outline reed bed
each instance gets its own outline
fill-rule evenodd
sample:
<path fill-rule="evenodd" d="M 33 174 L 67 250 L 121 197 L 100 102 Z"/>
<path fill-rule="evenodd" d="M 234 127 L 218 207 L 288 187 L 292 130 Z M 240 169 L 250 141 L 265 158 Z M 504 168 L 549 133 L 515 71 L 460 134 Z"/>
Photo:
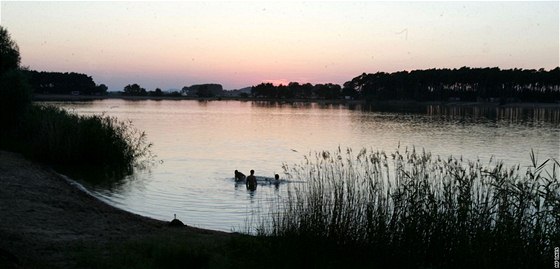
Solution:
<path fill-rule="evenodd" d="M 293 166 L 284 165 L 284 170 L 289 177 L 306 180 L 307 184 L 294 185 L 289 189 L 287 199 L 278 204 L 269 220 L 261 222 L 257 228 L 260 235 L 282 239 L 291 238 L 305 246 L 307 242 L 324 242 L 323 246 L 327 245 L 334 246 L 339 254 L 356 250 L 366 255 L 368 262 L 395 266 L 441 268 L 457 267 L 466 268 L 480 267 L 485 268 L 547 268 L 553 265 L 553 248 L 560 246 L 560 181 L 558 171 L 560 163 L 553 159 L 540 162 L 532 151 L 530 157 L 533 164 L 529 167 L 514 166 L 507 167 L 500 162 L 467 161 L 461 158 L 433 156 L 428 152 L 411 149 L 398 149 L 393 153 L 363 149 L 356 154 L 350 148 L 345 151 L 339 149 L 333 152 L 326 151 L 308 154 L 301 164 Z"/>
<path fill-rule="evenodd" d="M 30 107 L 16 127 L 9 130 L 2 134 L 3 139 L 2 148 L 20 152 L 29 157 L 50 164 L 61 167 L 72 167 L 93 168 L 98 172 L 104 172 L 118 177 L 132 172 L 133 167 L 140 165 L 147 161 L 154 160 L 150 150 L 151 144 L 147 142 L 146 135 L 134 128 L 131 122 L 120 121 L 113 117 L 103 115 L 81 116 L 70 113 L 63 109 L 51 106 L 36 105 Z"/>

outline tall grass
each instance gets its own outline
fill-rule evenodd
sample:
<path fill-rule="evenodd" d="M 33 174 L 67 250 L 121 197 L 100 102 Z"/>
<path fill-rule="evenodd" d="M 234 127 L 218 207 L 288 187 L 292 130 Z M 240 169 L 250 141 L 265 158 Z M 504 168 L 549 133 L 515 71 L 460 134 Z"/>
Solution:
<path fill-rule="evenodd" d="M 2 136 L 7 139 L 2 143 L 2 147 L 22 153 L 27 156 L 56 166 L 87 167 L 93 167 L 100 171 L 122 174 L 130 173 L 133 167 L 144 160 L 148 160 L 151 156 L 151 144 L 147 142 L 145 133 L 137 131 L 130 122 L 119 121 L 115 118 L 102 115 L 84 116 L 75 115 L 57 107 L 36 105 L 31 106 L 17 126 Z"/>
<path fill-rule="evenodd" d="M 553 247 L 560 246 L 560 181 L 558 171 L 560 165 L 557 160 L 548 160 L 540 163 L 531 151 L 532 166 L 528 167 L 513 166 L 509 168 L 498 162 L 467 161 L 451 157 L 445 158 L 436 157 L 424 151 L 418 152 L 413 148 L 395 152 L 389 155 L 383 152 L 363 149 L 357 155 L 351 150 L 309 154 L 302 164 L 283 168 L 290 177 L 305 179 L 308 183 L 290 188 L 287 200 L 275 209 L 270 222 L 264 222 L 256 229 L 263 235 L 284 239 L 292 238 L 298 242 L 324 242 L 341 250 L 358 250 L 366 254 L 368 259 L 374 263 L 398 266 L 423 266 L 440 268 L 463 267 L 503 268 L 512 266 L 516 268 L 543 268 L 552 266 Z"/>

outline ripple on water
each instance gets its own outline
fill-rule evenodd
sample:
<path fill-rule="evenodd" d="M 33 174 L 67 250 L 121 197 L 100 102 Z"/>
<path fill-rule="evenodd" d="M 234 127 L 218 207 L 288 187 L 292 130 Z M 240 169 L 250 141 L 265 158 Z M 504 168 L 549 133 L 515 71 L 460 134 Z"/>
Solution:
<path fill-rule="evenodd" d="M 294 184 L 259 185 L 256 192 L 248 192 L 243 184 L 236 184 L 231 179 L 236 168 L 246 174 L 253 168 L 257 175 L 271 177 L 277 172 L 283 178 L 282 163 L 299 164 L 308 152 L 327 150 L 350 146 L 355 149 L 365 147 L 393 152 L 398 146 L 422 148 L 444 157 L 451 155 L 486 162 L 492 156 L 508 164 L 528 164 L 531 149 L 538 153 L 541 160 L 552 157 L 560 158 L 560 116 L 549 120 L 538 115 L 560 115 L 559 113 L 529 113 L 530 117 L 521 116 L 524 113 L 491 110 L 487 111 L 468 108 L 440 110 L 427 109 L 427 113 L 414 114 L 370 111 L 345 107 L 324 108 L 315 105 L 301 106 L 286 104 L 267 105 L 251 102 L 145 101 L 104 100 L 84 103 L 56 103 L 79 114 L 104 114 L 123 120 L 131 120 L 137 128 L 145 131 L 158 160 L 165 160 L 148 171 L 139 171 L 122 185 L 112 189 L 94 189 L 95 194 L 108 203 L 135 213 L 163 220 L 171 220 L 175 213 L 184 223 L 195 226 L 225 231 L 244 226 L 255 212 L 265 212 L 271 207 L 277 206 L 278 200 L 286 197 L 288 187 Z"/>

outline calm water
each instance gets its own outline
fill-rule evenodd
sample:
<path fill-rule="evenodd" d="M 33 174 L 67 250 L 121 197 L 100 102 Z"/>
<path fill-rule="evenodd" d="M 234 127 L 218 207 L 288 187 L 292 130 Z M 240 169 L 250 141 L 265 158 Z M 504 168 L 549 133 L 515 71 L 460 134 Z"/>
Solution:
<path fill-rule="evenodd" d="M 244 185 L 235 185 L 232 172 L 237 169 L 247 174 L 254 168 L 257 176 L 272 177 L 276 172 L 282 176 L 282 163 L 300 163 L 307 152 L 349 147 L 357 150 L 365 147 L 393 152 L 398 146 L 424 148 L 435 155 L 448 156 L 462 156 L 467 159 L 488 161 L 491 156 L 508 164 L 529 165 L 529 153 L 532 148 L 541 159 L 560 157 L 560 111 L 556 109 L 519 109 L 427 106 L 422 113 L 403 113 L 375 112 L 360 106 L 305 104 L 286 104 L 259 102 L 218 101 L 210 102 L 188 101 L 140 101 L 104 100 L 90 102 L 68 103 L 51 103 L 83 115 L 104 113 L 125 120 L 131 120 L 135 127 L 146 132 L 160 163 L 146 170 L 138 171 L 116 187 L 88 186 L 98 197 L 118 207 L 140 214 L 163 220 L 171 220 L 174 214 L 186 224 L 223 231 L 242 230 L 252 212 L 263 212 L 280 197 L 285 197 L 289 185 L 303 183 L 286 183 L 278 185 L 260 185 L 255 193 L 247 191 Z"/>

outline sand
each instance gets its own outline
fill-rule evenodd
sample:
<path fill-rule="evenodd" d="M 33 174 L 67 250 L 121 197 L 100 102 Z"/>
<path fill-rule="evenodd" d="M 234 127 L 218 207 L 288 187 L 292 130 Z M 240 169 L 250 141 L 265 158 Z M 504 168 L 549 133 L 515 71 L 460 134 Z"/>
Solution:
<path fill-rule="evenodd" d="M 28 161 L 18 154 L 0 151 L 0 266 L 20 268 L 33 267 L 33 264 L 44 264 L 55 267 L 66 268 L 73 268 L 76 261 L 67 255 L 68 251 L 81 246 L 94 244 L 98 245 L 108 244 L 145 236 L 158 232 L 178 232 L 196 235 L 204 234 L 213 237 L 227 237 L 231 234 L 185 226 L 179 228 L 169 227 L 167 222 L 160 221 L 141 216 L 115 208 L 89 195 L 78 188 L 64 177 L 58 174 L 48 167 Z"/>

